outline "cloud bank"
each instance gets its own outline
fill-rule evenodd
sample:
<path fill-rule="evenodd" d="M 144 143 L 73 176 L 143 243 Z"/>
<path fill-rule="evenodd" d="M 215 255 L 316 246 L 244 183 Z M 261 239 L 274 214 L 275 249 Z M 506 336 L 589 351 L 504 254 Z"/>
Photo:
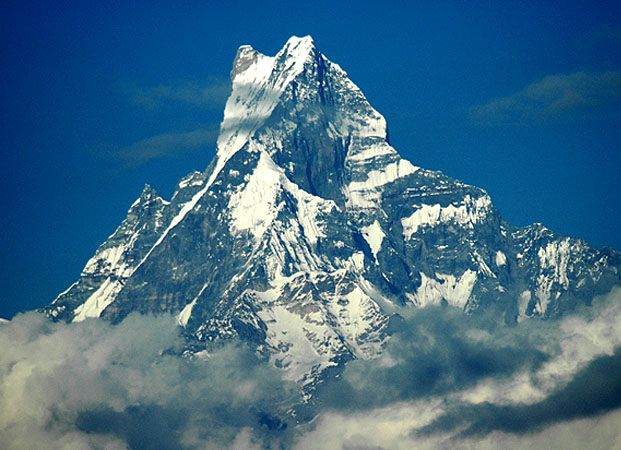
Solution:
<path fill-rule="evenodd" d="M 6 448 L 80 449 L 85 448 L 178 449 L 211 449 L 250 448 L 257 443 L 287 443 L 289 425 L 283 408 L 297 398 L 297 386 L 281 380 L 280 372 L 263 363 L 242 346 L 231 345 L 211 355 L 208 359 L 178 357 L 183 342 L 172 317 L 131 316 L 116 327 L 97 319 L 78 324 L 52 324 L 35 312 L 17 316 L 8 324 L 0 325 L 0 405 L 0 440 Z"/>
<path fill-rule="evenodd" d="M 382 356 L 372 361 L 351 361 L 340 375 L 318 390 L 314 401 L 304 405 L 298 385 L 282 380 L 282 373 L 259 359 L 243 345 L 233 343 L 205 357 L 181 358 L 184 342 L 171 316 L 156 317 L 131 315 L 116 327 L 100 320 L 89 320 L 76 324 L 51 323 L 36 313 L 20 314 L 0 328 L 0 440 L 7 448 L 198 449 L 314 449 L 375 450 L 379 449 L 564 448 L 610 449 L 621 445 L 621 292 L 620 288 L 575 314 L 556 321 L 528 321 L 510 328 L 486 317 L 468 316 L 450 307 L 403 310 Z"/>
<path fill-rule="evenodd" d="M 315 427 L 300 438 L 297 449 L 304 450 L 327 448 L 356 449 L 439 449 L 520 448 L 607 449 L 616 448 L 621 441 L 621 291 L 617 289 L 607 296 L 596 299 L 593 306 L 558 321 L 529 321 L 514 327 L 499 326 L 483 317 L 460 317 L 449 310 L 415 310 L 404 322 L 404 329 L 388 345 L 383 355 L 376 361 L 356 361 L 345 369 L 342 382 L 334 385 L 334 400 L 315 423 Z"/>
<path fill-rule="evenodd" d="M 476 124 L 485 125 L 496 125 L 541 122 L 550 119 L 559 117 L 573 111 L 621 102 L 621 71 L 592 72 L 578 72 L 560 75 L 552 75 L 530 84 L 518 92 L 508 96 L 493 99 L 484 104 L 473 107 L 470 111 L 470 117 Z"/>

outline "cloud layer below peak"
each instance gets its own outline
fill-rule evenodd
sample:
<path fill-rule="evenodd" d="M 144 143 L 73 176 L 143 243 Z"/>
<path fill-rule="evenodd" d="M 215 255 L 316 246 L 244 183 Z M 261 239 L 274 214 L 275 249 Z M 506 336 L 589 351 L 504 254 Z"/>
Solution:
<path fill-rule="evenodd" d="M 231 344 L 202 358 L 180 358 L 185 344 L 172 316 L 155 317 L 131 315 L 117 326 L 95 319 L 75 324 L 51 323 L 37 313 L 23 314 L 0 324 L 0 440 L 10 448 L 250 449 L 277 448 L 308 450 L 331 448 L 347 450 L 477 448 L 616 448 L 621 442 L 621 288 L 593 301 L 593 306 L 556 321 L 528 321 L 511 328 L 482 317 L 467 316 L 452 307 L 402 310 L 403 321 L 378 360 L 350 362 L 340 377 L 316 393 L 315 402 L 304 404 L 298 385 L 282 380 L 282 374 L 242 345 Z"/>

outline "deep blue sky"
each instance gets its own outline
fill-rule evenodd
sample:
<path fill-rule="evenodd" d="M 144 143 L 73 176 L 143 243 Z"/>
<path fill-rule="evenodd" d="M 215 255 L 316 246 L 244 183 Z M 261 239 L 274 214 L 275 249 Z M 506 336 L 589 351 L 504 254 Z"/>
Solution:
<path fill-rule="evenodd" d="M 255 2 L 163 2 L 4 2 L 0 8 L 0 123 L 2 215 L 0 239 L 0 317 L 11 317 L 15 312 L 45 305 L 76 279 L 88 258 L 123 219 L 128 208 L 148 182 L 168 199 L 178 179 L 193 169 L 203 170 L 212 159 L 216 128 L 222 116 L 230 68 L 238 45 L 249 44 L 265 54 L 274 55 L 291 35 L 312 35 L 320 51 L 343 67 L 387 120 L 393 146 L 413 163 L 487 189 L 505 219 L 518 226 L 540 221 L 561 234 L 582 238 L 599 247 L 608 246 L 621 250 L 619 176 L 621 169 L 621 9 L 617 2 L 570 1 L 521 2 L 397 2 L 408 6 L 376 1 Z"/>

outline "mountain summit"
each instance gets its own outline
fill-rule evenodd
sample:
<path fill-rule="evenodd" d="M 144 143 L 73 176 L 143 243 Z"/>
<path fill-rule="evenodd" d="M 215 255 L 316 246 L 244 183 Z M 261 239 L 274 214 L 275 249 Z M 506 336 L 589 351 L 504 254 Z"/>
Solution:
<path fill-rule="evenodd" d="M 486 313 L 506 322 L 556 317 L 621 283 L 621 257 L 615 250 L 598 250 L 579 240 L 558 236 L 540 224 L 518 229 L 503 221 L 485 190 L 456 181 L 438 172 L 422 169 L 401 158 L 388 142 L 386 123 L 344 71 L 318 51 L 311 37 L 292 37 L 275 57 L 266 56 L 246 45 L 238 50 L 231 73 L 232 91 L 225 108 L 214 160 L 204 172 L 194 172 L 181 179 L 170 202 L 163 199 L 148 185 L 130 209 L 125 220 L 87 263 L 78 281 L 58 296 L 45 312 L 52 318 L 74 322 L 97 316 L 117 323 L 130 313 L 173 313 L 195 351 L 234 337 L 245 340 L 295 381 L 311 386 L 327 368 L 355 358 L 374 358 L 399 322 L 400 309 L 449 303 L 471 314 Z"/>

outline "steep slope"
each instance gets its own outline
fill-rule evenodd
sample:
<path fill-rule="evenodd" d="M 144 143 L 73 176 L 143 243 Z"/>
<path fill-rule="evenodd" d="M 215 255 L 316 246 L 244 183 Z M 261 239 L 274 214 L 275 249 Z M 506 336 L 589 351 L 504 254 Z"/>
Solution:
<path fill-rule="evenodd" d="M 620 254 L 610 250 L 596 250 L 581 241 L 558 236 L 538 224 L 519 230 L 504 222 L 485 191 L 416 166 L 401 158 L 388 142 L 385 120 L 370 104 L 341 68 L 320 54 L 310 37 L 292 38 L 275 57 L 268 57 L 247 46 L 239 48 L 232 71 L 232 92 L 226 105 L 215 157 L 204 173 L 195 172 L 182 180 L 169 204 L 148 188 L 131 208 L 127 218 L 87 264 L 79 281 L 62 294 L 47 308 L 48 315 L 70 321 L 98 316 L 118 322 L 131 312 L 174 313 L 196 351 L 222 339 L 238 336 L 256 347 L 295 380 L 310 384 L 327 368 L 354 358 L 376 357 L 390 333 L 392 321 L 402 307 L 447 303 L 473 313 L 485 311 L 509 322 L 532 316 L 553 317 L 620 283 Z"/>

